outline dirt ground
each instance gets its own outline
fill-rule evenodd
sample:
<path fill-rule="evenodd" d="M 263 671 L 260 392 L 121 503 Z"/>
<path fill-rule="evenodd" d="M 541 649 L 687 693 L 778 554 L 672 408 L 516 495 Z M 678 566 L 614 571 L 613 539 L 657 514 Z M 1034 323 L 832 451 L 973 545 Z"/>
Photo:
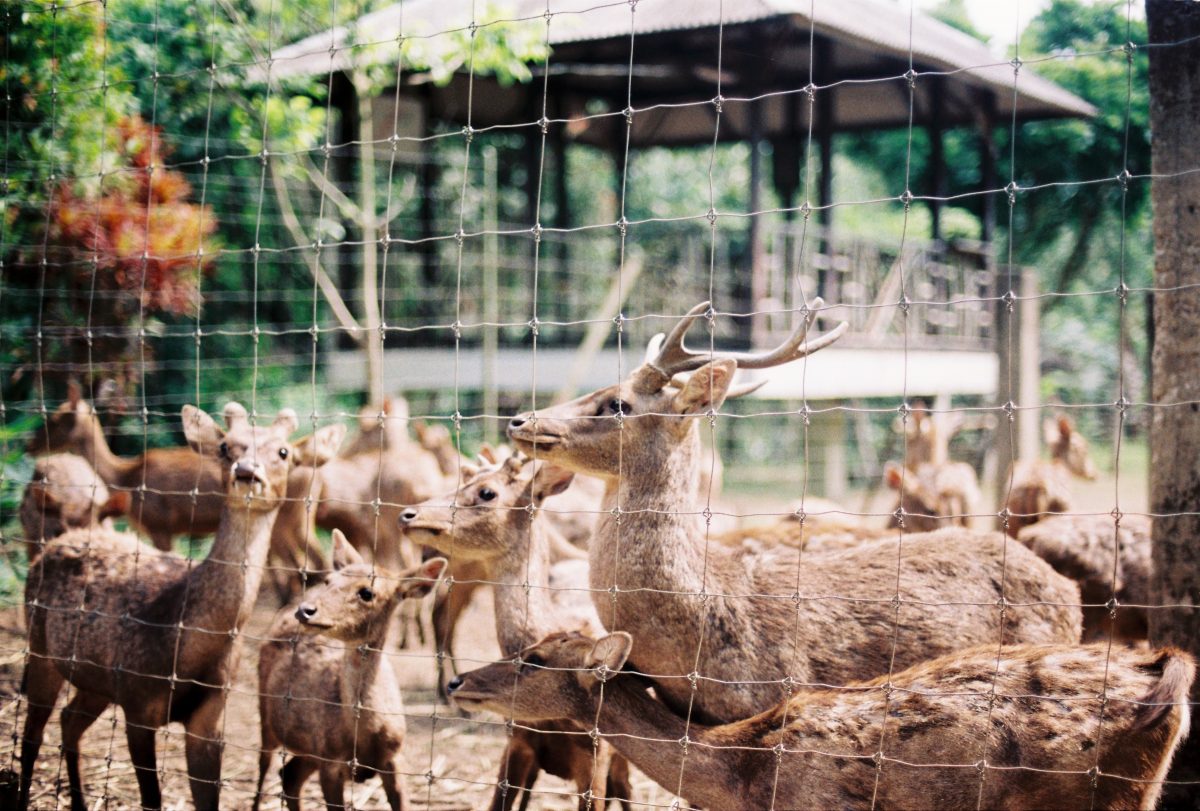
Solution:
<path fill-rule="evenodd" d="M 409 801 L 412 808 L 445 810 L 487 808 L 495 785 L 506 733 L 503 721 L 492 717 L 468 718 L 436 700 L 434 658 L 431 644 L 418 650 L 397 650 L 391 655 L 406 701 L 408 735 L 404 747 Z M 257 777 L 260 736 L 257 703 L 257 640 L 263 639 L 277 609 L 265 591 L 245 631 L 237 680 L 230 695 L 225 722 L 226 747 L 223 768 L 222 809 L 250 809 Z M 85 733 L 81 768 L 91 808 L 118 811 L 139 808 L 136 780 L 128 758 L 122 713 L 111 708 Z M 0 611 L 0 768 L 19 772 L 19 741 L 26 708 L 19 689 L 24 660 L 23 612 L 11 606 Z M 59 755 L 60 733 L 57 711 L 47 728 L 33 783 L 31 809 L 69 809 L 66 774 Z M 191 808 L 186 775 L 182 726 L 174 725 L 158 732 L 159 771 L 166 811 Z M 458 650 L 470 656 L 459 661 L 466 670 L 497 657 L 490 594 L 481 589 L 459 627 Z M 574 785 L 544 773 L 536 783 L 531 809 L 577 809 Z M 346 796 L 351 808 L 369 811 L 388 808 L 378 778 L 350 786 Z M 636 807 L 666 807 L 675 798 L 635 772 Z M 283 758 L 279 755 L 265 786 L 264 810 L 282 808 L 278 770 Z M 307 808 L 324 808 L 315 776 L 305 786 L 304 801 Z M 69 693 L 64 690 L 60 699 L 60 708 Z"/>

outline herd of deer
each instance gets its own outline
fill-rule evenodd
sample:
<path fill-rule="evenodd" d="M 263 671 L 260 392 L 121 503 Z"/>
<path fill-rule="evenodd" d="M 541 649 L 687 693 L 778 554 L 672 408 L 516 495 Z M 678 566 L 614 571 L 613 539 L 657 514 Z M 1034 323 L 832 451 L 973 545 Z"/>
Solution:
<path fill-rule="evenodd" d="M 219 808 L 224 710 L 243 630 L 268 570 L 289 607 L 278 615 L 258 654 L 262 746 L 255 809 L 278 748 L 292 753 L 281 772 L 283 801 L 297 810 L 302 784 L 316 771 L 328 807 L 343 808 L 345 781 L 379 774 L 391 809 L 403 809 L 403 701 L 385 647 L 398 607 L 436 591 L 433 628 L 444 651 L 474 587 L 491 584 L 501 661 L 451 678 L 445 688 L 460 708 L 488 710 L 514 720 L 492 802 L 495 809 L 526 808 L 540 770 L 574 781 L 581 809 L 631 804 L 630 766 L 702 808 L 1154 808 L 1174 752 L 1188 731 L 1194 661 L 1182 652 L 1145 645 L 1150 527 L 1130 518 L 1066 516 L 1071 474 L 1095 476 L 1085 443 L 1065 418 L 1050 425 L 1051 461 L 1023 460 L 1014 465 L 1000 533 L 968 528 L 980 494 L 972 468 L 946 459 L 946 426 L 924 411 L 906 412 L 907 457 L 885 473 L 900 498 L 889 529 L 864 527 L 834 505 L 809 501 L 774 525 L 717 532 L 708 506 L 719 485 L 701 451 L 700 430 L 728 399 L 751 389 L 733 385 L 736 371 L 776 367 L 830 345 L 844 328 L 807 340 L 819 300 L 787 342 L 766 354 L 689 351 L 683 337 L 710 305 L 694 307 L 626 380 L 573 401 L 513 417 L 507 427 L 514 448 L 486 448 L 475 461 L 459 455 L 446 431 L 423 427 L 415 444 L 394 405 L 360 418 L 360 432 L 342 447 L 346 427 L 332 424 L 294 441 L 298 418 L 286 410 L 267 426 L 231 402 L 219 422 L 190 405 L 181 414 L 188 446 L 125 459 L 111 453 L 95 412 L 73 391 L 30 445 L 42 454 L 20 510 L 31 562 L 25 597 L 28 639 L 19 807 L 25 808 L 46 725 L 65 681 L 75 688 L 61 713 L 62 749 L 73 809 L 90 808 L 80 770 L 80 737 L 109 705 L 120 705 L 144 808 L 162 808 L 154 748 L 158 728 L 183 723 L 190 790 L 197 809 Z M 170 552 L 174 536 L 216 534 L 202 562 Z M 154 542 L 112 528 L 112 515 L 123 515 Z M 316 525 L 333 530 L 331 561 L 316 540 Z M 297 598 L 308 577 L 324 579 Z"/>

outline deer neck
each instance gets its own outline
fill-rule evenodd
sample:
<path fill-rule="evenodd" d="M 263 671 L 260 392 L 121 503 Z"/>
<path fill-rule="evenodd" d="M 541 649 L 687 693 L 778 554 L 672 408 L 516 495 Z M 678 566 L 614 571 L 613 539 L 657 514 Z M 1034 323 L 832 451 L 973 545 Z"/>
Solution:
<path fill-rule="evenodd" d="M 705 726 L 693 721 L 689 724 L 647 693 L 644 684 L 631 677 L 620 677 L 591 692 L 591 705 L 581 719 L 589 724 L 599 718 L 597 726 L 615 748 L 654 781 L 667 788 L 683 785 L 687 787 L 686 800 L 705 808 L 727 808 L 739 806 L 736 787 L 746 779 L 736 773 L 736 759 L 711 746 L 699 745 L 708 732 L 725 728 Z M 687 747 L 686 759 L 678 742 L 686 737 L 698 744 Z M 734 740 L 723 739 L 724 746 L 736 745 Z"/>
<path fill-rule="evenodd" d="M 90 462 L 93 468 L 106 484 L 130 488 L 140 485 L 142 481 L 130 481 L 131 477 L 139 469 L 138 460 L 121 458 L 112 452 L 106 440 L 98 417 L 94 414 L 89 416 L 89 424 L 86 431 L 80 432 L 77 441 L 77 452 Z"/>
<path fill-rule="evenodd" d="M 248 617 L 257 597 L 270 544 L 270 538 L 279 507 L 263 511 L 227 504 L 221 513 L 214 543 L 206 559 L 192 569 L 188 576 L 187 591 L 189 596 L 183 620 L 184 626 L 216 633 L 200 634 L 201 639 L 209 639 L 215 645 L 223 647 L 228 640 L 218 635 L 241 629 Z"/>
<path fill-rule="evenodd" d="M 554 615 L 556 610 L 550 598 L 549 585 L 550 561 L 550 540 L 544 519 L 535 518 L 516 529 L 516 537 L 506 553 L 491 566 L 491 575 L 494 581 L 494 608 L 497 636 L 503 655 L 510 656 L 557 630 Z"/>
<path fill-rule="evenodd" d="M 369 625 L 367 634 L 361 641 L 345 642 L 342 670 L 340 674 L 340 697 L 342 706 L 352 711 L 361 705 L 372 706 L 369 695 L 378 678 L 383 661 L 382 654 L 386 641 L 391 618 L 399 601 L 394 599 L 385 610 Z"/>

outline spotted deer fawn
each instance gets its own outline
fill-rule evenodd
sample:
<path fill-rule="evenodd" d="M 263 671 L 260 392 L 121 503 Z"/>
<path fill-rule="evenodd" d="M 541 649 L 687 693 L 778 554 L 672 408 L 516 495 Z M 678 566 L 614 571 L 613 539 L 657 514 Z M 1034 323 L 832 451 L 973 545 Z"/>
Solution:
<path fill-rule="evenodd" d="M 572 558 L 553 564 L 552 530 L 543 511 L 543 502 L 569 488 L 574 477 L 573 472 L 512 455 L 497 465 L 477 470 L 467 466 L 468 480 L 451 495 L 421 503 L 402 512 L 401 521 L 411 538 L 459 560 L 480 566 L 486 579 L 493 583 L 496 633 L 503 656 L 512 656 L 531 643 L 555 631 L 603 632 L 588 594 L 586 562 Z M 574 782 L 581 795 L 580 810 L 605 807 L 607 799 L 620 799 L 627 809 L 631 792 L 626 761 L 606 744 L 596 746 L 572 723 L 546 717 L 535 729 L 515 728 L 507 746 L 491 808 L 495 811 L 508 811 L 524 791 L 523 809 L 538 775 L 543 770 Z"/>
<path fill-rule="evenodd" d="M 46 543 L 70 530 L 98 526 L 107 519 L 124 513 L 127 509 L 128 493 L 111 493 L 91 466 L 80 456 L 63 453 L 48 456 L 37 460 L 31 479 L 24 492 L 19 512 L 28 560 L 32 563 L 40 554 Z M 104 523 L 105 529 L 111 529 L 110 523 Z"/>
<path fill-rule="evenodd" d="M 1048 515 L 1065 513 L 1071 511 L 1071 476 L 1094 481 L 1097 472 L 1087 441 L 1076 429 L 1069 417 L 1059 415 L 1057 419 L 1043 421 L 1044 441 L 1050 450 L 1051 460 L 1031 459 L 1018 460 L 1012 467 L 1009 480 L 1010 484 L 1005 506 L 1007 515 L 1001 526 L 1012 536 L 1017 537 L 1022 528 L 1035 523 Z"/>
<path fill-rule="evenodd" d="M 331 809 L 344 807 L 344 785 L 348 779 L 379 774 L 391 811 L 401 811 L 407 806 L 401 773 L 401 751 L 406 731 L 403 701 L 392 666 L 383 651 L 391 616 L 403 600 L 422 598 L 434 588 L 446 565 L 446 559 L 437 557 L 396 575 L 365 562 L 340 531 L 333 531 L 333 572 L 325 583 L 309 592 L 294 611 L 285 610 L 274 622 L 260 650 L 258 670 L 262 746 L 254 809 L 259 808 L 264 780 L 276 750 L 282 746 L 293 754 L 281 773 L 283 797 L 290 811 L 299 811 L 301 786 L 316 771 L 326 803 Z"/>
<path fill-rule="evenodd" d="M 453 698 L 464 709 L 482 709 L 532 722 L 552 716 L 572 718 L 597 731 L 657 783 L 704 808 L 916 808 L 929 809 L 1154 808 L 1176 748 L 1189 730 L 1188 692 L 1196 673 L 1193 658 L 1175 649 L 1139 650 L 1101 645 L 981 646 L 938 658 L 883 677 L 836 687 L 799 688 L 762 713 L 717 726 L 683 720 L 649 694 L 642 679 L 622 671 L 634 643 L 626 633 L 618 632 L 595 641 L 581 635 L 557 634 L 522 652 L 518 657 L 464 674 L 454 685 Z"/>
<path fill-rule="evenodd" d="M 204 536 L 216 531 L 224 500 L 220 466 L 215 459 L 198 455 L 189 448 L 156 448 L 136 457 L 126 458 L 115 455 L 108 445 L 98 416 L 76 386 L 71 386 L 67 400 L 47 418 L 45 426 L 35 433 L 28 446 L 29 453 L 69 451 L 81 456 L 89 462 L 111 490 L 129 494 L 129 520 L 148 535 L 156 548 L 168 552 L 176 535 Z"/>
<path fill-rule="evenodd" d="M 288 441 L 298 424 L 294 412 L 286 410 L 269 427 L 252 427 L 240 405 L 226 407 L 229 429 L 223 431 L 206 413 L 188 405 L 183 410 L 184 431 L 190 445 L 220 469 L 224 501 L 214 543 L 202 563 L 150 549 L 129 534 L 91 529 L 70 531 L 50 543 L 29 573 L 25 595 L 29 656 L 24 680 L 29 706 L 22 740 L 20 806 L 25 808 L 44 728 L 65 681 L 77 688 L 62 713 L 62 749 L 68 775 L 73 810 L 87 809 L 80 773 L 79 739 L 110 703 L 122 707 L 130 754 L 145 809 L 163 805 L 156 772 L 155 731 L 171 722 L 183 723 L 190 787 L 196 808 L 215 811 L 219 804 L 223 719 L 226 691 L 236 659 L 238 633 L 250 615 L 259 588 L 274 520 L 284 497 L 289 471 L 297 464 L 318 465 L 333 455 L 345 429 L 332 425 L 298 441 Z"/>
<path fill-rule="evenodd" d="M 759 712 L 779 700 L 787 677 L 800 682 L 845 683 L 984 642 L 1008 641 L 1077 643 L 1080 633 L 1079 589 L 1025 548 L 1000 536 L 957 529 L 903 537 L 872 542 L 839 553 L 805 558 L 794 548 L 736 549 L 707 542 L 703 517 L 694 511 L 699 445 L 698 418 L 716 412 L 728 397 L 735 370 L 771 368 L 827 347 L 843 333 L 845 324 L 811 342 L 804 339 L 820 301 L 807 308 L 802 324 L 781 347 L 759 354 L 717 354 L 689 351 L 682 342 L 690 326 L 710 309 L 706 302 L 693 309 L 677 324 L 654 359 L 635 369 L 625 381 L 551 408 L 513 417 L 507 432 L 518 447 L 550 463 L 606 479 L 605 503 L 590 550 L 591 597 L 606 629 L 633 634 L 632 664 L 658 681 L 657 690 L 672 707 L 700 719 L 731 720 Z"/>

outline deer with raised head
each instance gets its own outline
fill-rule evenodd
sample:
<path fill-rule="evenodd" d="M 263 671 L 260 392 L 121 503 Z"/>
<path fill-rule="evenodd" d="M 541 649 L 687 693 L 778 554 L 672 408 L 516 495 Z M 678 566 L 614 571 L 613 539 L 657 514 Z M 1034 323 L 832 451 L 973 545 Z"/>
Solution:
<path fill-rule="evenodd" d="M 502 655 L 511 656 L 549 633 L 561 631 L 603 632 L 588 594 L 586 563 L 578 558 L 554 562 L 553 530 L 543 513 L 545 500 L 568 489 L 574 477 L 573 472 L 511 455 L 498 464 L 480 469 L 464 465 L 465 483 L 453 493 L 421 503 L 400 513 L 405 532 L 416 542 L 479 568 L 493 585 L 496 633 Z M 595 747 L 588 737 L 577 735 L 578 725 L 546 718 L 534 729 L 515 729 L 507 746 L 491 808 L 495 811 L 511 809 L 522 791 L 524 809 L 539 772 L 546 771 L 573 782 L 580 793 L 579 809 L 603 808 L 609 799 L 620 799 L 627 809 L 631 792 L 627 763 L 606 744 Z"/>
<path fill-rule="evenodd" d="M 1052 516 L 1020 529 L 1018 540 L 1048 562 L 1055 570 L 1079 583 L 1083 604 L 1083 634 L 1085 641 L 1108 637 L 1130 641 L 1145 640 L 1148 634 L 1147 606 L 1154 604 L 1152 589 L 1151 537 L 1152 521 L 1148 516 L 1121 515 L 1118 521 L 1108 514 Z"/>
<path fill-rule="evenodd" d="M 31 480 L 25 489 L 19 511 L 27 554 L 27 560 L 31 563 L 39 556 L 46 543 L 70 530 L 98 526 L 111 530 L 111 523 L 107 519 L 123 514 L 128 507 L 128 493 L 111 494 L 98 475 L 82 457 L 72 454 L 53 454 L 37 460 Z"/>
<path fill-rule="evenodd" d="M 806 310 L 803 322 L 781 347 L 757 355 L 692 352 L 683 345 L 684 333 L 710 309 L 706 302 L 693 309 L 675 327 L 653 360 L 635 369 L 626 380 L 564 404 L 512 418 L 507 432 L 517 446 L 545 461 L 606 479 L 606 499 L 590 552 L 590 592 L 604 627 L 634 634 L 633 666 L 659 681 L 658 691 L 672 706 L 699 719 L 735 720 L 778 702 L 787 680 L 836 684 L 872 676 L 985 641 L 1077 642 L 1081 633 L 1078 588 L 1025 548 L 1000 536 L 957 529 L 902 537 L 869 543 L 835 554 L 805 557 L 796 549 L 780 546 L 759 550 L 734 549 L 707 541 L 703 517 L 695 512 L 700 419 L 717 412 L 729 394 L 736 369 L 769 369 L 831 345 L 845 330 L 844 324 L 815 340 L 804 340 L 819 301 Z"/>
<path fill-rule="evenodd" d="M 171 722 L 183 723 L 190 789 L 196 808 L 215 811 L 219 803 L 223 717 L 226 694 L 236 663 L 238 633 L 248 618 L 258 593 L 276 514 L 285 496 L 289 473 L 296 464 L 319 465 L 332 456 L 344 435 L 344 426 L 329 426 L 295 442 L 288 440 L 298 425 L 293 411 L 283 411 L 271 426 L 252 426 L 241 407 L 231 403 L 225 410 L 230 428 L 222 430 L 205 412 L 188 405 L 183 410 L 184 432 L 192 449 L 209 457 L 220 470 L 224 500 L 214 542 L 206 558 L 199 562 L 150 549 L 131 534 L 85 529 L 66 533 L 50 543 L 30 571 L 25 594 L 29 655 L 24 681 L 29 705 L 22 741 L 21 808 L 25 808 L 44 728 L 63 684 L 69 681 L 77 690 L 62 712 L 63 757 L 66 763 L 73 809 L 87 809 L 79 769 L 79 741 L 84 732 L 111 703 L 124 711 L 127 739 L 144 809 L 163 805 L 156 772 L 155 730 Z"/>
<path fill-rule="evenodd" d="M 595 640 L 579 635 L 555 635 L 507 660 L 464 674 L 452 684 L 452 697 L 463 709 L 480 709 L 533 722 L 561 714 L 594 728 L 654 781 L 702 808 L 810 809 L 855 808 L 936 809 L 1155 808 L 1173 756 L 1189 729 L 1188 693 L 1195 676 L 1195 661 L 1182 651 L 1057 645 L 981 646 L 925 662 L 887 676 L 837 687 L 799 688 L 764 712 L 726 724 L 706 725 L 682 719 L 650 695 L 643 680 L 622 670 L 635 642 L 620 632 Z"/>
<path fill-rule="evenodd" d="M 204 536 L 216 531 L 224 500 L 220 467 L 216 460 L 197 454 L 187 447 L 151 449 L 136 457 L 121 457 L 114 454 L 107 443 L 99 417 L 89 403 L 82 399 L 79 386 L 71 385 L 67 400 L 48 416 L 44 427 L 35 432 L 28 445 L 28 451 L 34 454 L 69 451 L 87 460 L 111 490 L 129 494 L 128 516 L 132 523 L 147 534 L 156 548 L 168 552 L 176 535 Z"/>
<path fill-rule="evenodd" d="M 1071 483 L 1072 476 L 1091 481 L 1097 477 L 1096 465 L 1091 457 L 1088 441 L 1075 429 L 1073 421 L 1065 415 L 1043 421 L 1043 436 L 1051 456 L 1050 460 L 1017 460 L 1010 472 L 1008 493 L 1005 506 L 1007 517 L 1002 520 L 1002 527 L 1010 536 L 1017 537 L 1022 528 L 1035 523 L 1047 516 L 1069 512 L 1072 506 Z"/>
<path fill-rule="evenodd" d="M 435 587 L 446 565 L 445 558 L 435 558 L 395 575 L 365 562 L 340 531 L 333 531 L 333 571 L 325 583 L 309 592 L 295 610 L 287 609 L 276 619 L 260 649 L 258 669 L 262 745 L 254 811 L 259 808 L 264 780 L 276 750 L 282 747 L 294 754 L 281 771 L 283 797 L 290 811 L 299 811 L 301 786 L 316 771 L 328 808 L 344 808 L 344 783 L 375 773 L 380 776 L 391 811 L 401 811 L 407 806 L 401 773 L 401 752 L 406 732 L 404 706 L 394 670 L 383 651 L 392 614 L 405 599 L 421 599 Z"/>

